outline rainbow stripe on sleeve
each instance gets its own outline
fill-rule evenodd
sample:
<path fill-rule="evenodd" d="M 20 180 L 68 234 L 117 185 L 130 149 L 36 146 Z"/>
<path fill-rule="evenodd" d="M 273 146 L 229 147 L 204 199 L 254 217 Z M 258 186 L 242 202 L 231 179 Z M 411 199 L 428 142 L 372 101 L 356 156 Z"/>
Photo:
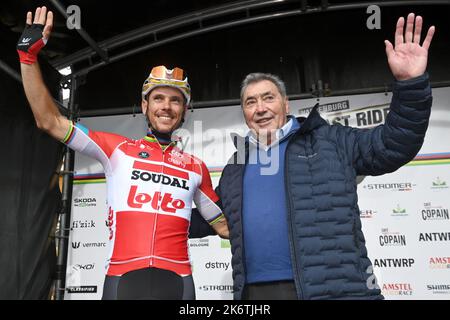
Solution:
<path fill-rule="evenodd" d="M 64 138 L 61 142 L 65 143 L 63 144 L 68 144 L 73 137 L 74 135 L 75 130 L 74 129 L 74 125 L 73 121 L 70 121 L 70 125 L 68 130 Z"/>

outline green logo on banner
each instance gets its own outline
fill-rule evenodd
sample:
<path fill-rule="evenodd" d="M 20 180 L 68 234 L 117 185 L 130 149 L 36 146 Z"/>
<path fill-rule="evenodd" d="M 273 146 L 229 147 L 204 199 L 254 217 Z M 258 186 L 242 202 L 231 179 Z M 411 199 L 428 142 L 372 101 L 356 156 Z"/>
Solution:
<path fill-rule="evenodd" d="M 436 180 L 432 182 L 432 188 L 448 188 L 448 187 L 445 181 L 442 181 L 438 176 Z"/>
<path fill-rule="evenodd" d="M 397 208 L 394 208 L 393 211 L 394 214 L 402 214 L 406 213 L 406 209 L 401 208 L 398 203 Z"/>
<path fill-rule="evenodd" d="M 229 240 L 221 239 L 221 248 L 231 248 L 231 244 L 230 244 Z"/>

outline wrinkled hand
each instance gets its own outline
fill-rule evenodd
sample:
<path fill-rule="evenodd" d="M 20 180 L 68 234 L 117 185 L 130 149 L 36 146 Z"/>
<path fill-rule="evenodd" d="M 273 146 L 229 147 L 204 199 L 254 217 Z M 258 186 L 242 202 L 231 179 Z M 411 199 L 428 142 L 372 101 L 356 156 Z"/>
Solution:
<path fill-rule="evenodd" d="M 388 63 L 393 74 L 397 80 L 407 80 L 421 75 L 426 71 L 428 56 L 428 51 L 436 28 L 432 25 L 428 30 L 426 37 L 421 46 L 420 41 L 423 21 L 421 16 L 415 17 L 414 13 L 410 13 L 407 18 L 405 35 L 403 36 L 405 22 L 403 17 L 400 17 L 397 22 L 395 36 L 395 49 L 389 40 L 385 40 L 387 59 L 388 57 Z"/>
<path fill-rule="evenodd" d="M 38 53 L 45 45 L 50 36 L 53 23 L 53 14 L 50 10 L 47 15 L 47 7 L 37 7 L 33 23 L 32 22 L 32 13 L 28 11 L 26 19 L 26 26 L 17 44 L 17 49 L 21 63 L 32 64 L 36 62 Z"/>

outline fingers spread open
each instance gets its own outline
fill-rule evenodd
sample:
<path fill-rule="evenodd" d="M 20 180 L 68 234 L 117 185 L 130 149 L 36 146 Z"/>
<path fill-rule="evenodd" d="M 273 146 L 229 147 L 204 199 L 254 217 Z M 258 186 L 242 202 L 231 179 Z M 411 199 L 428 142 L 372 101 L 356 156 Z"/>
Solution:
<path fill-rule="evenodd" d="M 395 36 L 395 44 L 396 46 L 403 43 L 404 41 L 403 35 L 404 27 L 404 18 L 402 17 L 400 17 L 397 22 Z"/>
<path fill-rule="evenodd" d="M 394 54 L 394 50 L 393 46 L 391 42 L 387 40 L 383 41 L 385 42 L 385 46 L 386 54 L 388 58 Z"/>
<path fill-rule="evenodd" d="M 415 22 L 414 37 L 413 41 L 415 42 L 413 43 L 420 43 L 421 34 L 423 21 L 421 16 L 417 16 Z"/>
<path fill-rule="evenodd" d="M 29 25 L 33 24 L 32 23 L 32 12 L 28 11 L 30 12 L 27 12 L 26 20 L 26 24 Z"/>
<path fill-rule="evenodd" d="M 39 20 L 38 20 L 40 16 L 41 8 L 40 7 L 36 8 L 33 24 L 34 23 L 38 23 Z"/>
<path fill-rule="evenodd" d="M 44 5 L 41 9 L 39 18 L 37 23 L 44 25 L 45 25 L 47 13 L 47 9 Z"/>
<path fill-rule="evenodd" d="M 50 35 L 53 25 L 53 15 L 52 11 L 49 11 L 47 15 L 47 18 L 45 26 L 43 31 L 43 35 L 45 39 L 48 39 Z"/>
<path fill-rule="evenodd" d="M 414 19 L 414 14 L 412 13 L 410 13 L 407 18 L 406 28 L 405 35 L 405 42 L 412 42 L 413 37 Z"/>
<path fill-rule="evenodd" d="M 435 32 L 435 28 L 436 27 L 432 26 L 428 29 L 427 35 L 423 43 L 422 47 L 428 50 L 430 46 L 433 36 Z"/>

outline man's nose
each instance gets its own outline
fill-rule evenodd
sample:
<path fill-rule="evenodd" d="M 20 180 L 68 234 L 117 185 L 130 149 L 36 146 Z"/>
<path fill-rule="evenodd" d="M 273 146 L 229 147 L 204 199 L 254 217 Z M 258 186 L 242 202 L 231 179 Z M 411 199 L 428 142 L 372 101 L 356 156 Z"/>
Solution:
<path fill-rule="evenodd" d="M 259 113 L 264 113 L 266 111 L 266 107 L 264 102 L 261 98 L 257 99 L 256 106 L 256 112 Z"/>
<path fill-rule="evenodd" d="M 167 110 L 171 108 L 171 106 L 170 99 L 166 98 L 163 101 L 162 105 L 162 109 Z"/>

